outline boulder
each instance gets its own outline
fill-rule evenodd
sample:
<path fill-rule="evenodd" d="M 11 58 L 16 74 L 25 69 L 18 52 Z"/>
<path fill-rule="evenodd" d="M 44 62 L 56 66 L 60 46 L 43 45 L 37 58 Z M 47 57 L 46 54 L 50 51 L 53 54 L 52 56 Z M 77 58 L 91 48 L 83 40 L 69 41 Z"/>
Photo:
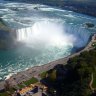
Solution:
<path fill-rule="evenodd" d="M 84 24 L 84 27 L 87 28 L 92 28 L 96 26 L 92 23 L 87 22 L 87 23 Z"/>

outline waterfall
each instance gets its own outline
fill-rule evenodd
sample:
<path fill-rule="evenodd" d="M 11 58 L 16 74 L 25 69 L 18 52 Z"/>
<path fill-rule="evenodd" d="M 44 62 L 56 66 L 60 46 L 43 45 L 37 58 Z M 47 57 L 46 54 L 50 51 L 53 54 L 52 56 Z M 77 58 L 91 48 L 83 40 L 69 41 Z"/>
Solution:
<path fill-rule="evenodd" d="M 21 42 L 23 42 L 27 44 L 29 44 L 33 46 L 37 45 L 41 46 L 52 45 L 57 47 L 72 46 L 80 48 L 78 47 L 84 47 L 87 43 L 89 39 L 90 36 L 86 29 L 82 28 L 79 27 L 81 26 L 71 26 L 64 24 L 66 25 L 62 25 L 60 24 L 47 21 L 46 22 L 44 21 L 40 22 L 37 22 L 31 27 L 19 29 L 17 31 L 17 40 Z"/>
<path fill-rule="evenodd" d="M 79 47 L 84 47 L 88 42 L 91 34 L 90 33 L 87 29 L 80 27 L 80 25 L 78 26 L 79 25 L 74 25 L 68 26 L 70 25 L 65 25 L 65 32 L 69 34 L 73 34 L 75 38 L 76 39 L 74 43 L 74 47 L 81 48 Z"/>
<path fill-rule="evenodd" d="M 24 28 L 17 30 L 17 40 L 20 41 L 28 40 L 32 34 L 32 27 L 27 27 L 29 28 Z"/>

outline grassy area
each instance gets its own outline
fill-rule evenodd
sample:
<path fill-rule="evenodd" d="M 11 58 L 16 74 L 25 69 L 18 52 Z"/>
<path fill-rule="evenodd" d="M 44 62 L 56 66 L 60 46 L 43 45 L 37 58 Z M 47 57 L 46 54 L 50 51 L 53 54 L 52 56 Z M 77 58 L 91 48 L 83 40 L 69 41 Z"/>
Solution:
<path fill-rule="evenodd" d="M 10 96 L 10 94 L 13 94 L 15 90 L 12 88 L 11 87 L 8 91 L 0 93 L 0 96 Z"/>
<path fill-rule="evenodd" d="M 45 71 L 41 73 L 40 76 L 41 78 L 45 78 L 47 73 L 46 71 Z"/>
<path fill-rule="evenodd" d="M 19 88 L 21 88 L 21 89 L 25 87 L 21 84 L 18 84 Z"/>
<path fill-rule="evenodd" d="M 2 92 L 4 93 L 0 93 L 0 96 L 11 96 L 6 92 Z"/>
<path fill-rule="evenodd" d="M 24 82 L 25 85 L 28 86 L 31 84 L 33 84 L 39 81 L 35 78 L 33 76 L 31 79 Z M 20 86 L 20 85 L 19 84 L 19 86 Z M 21 85 L 21 87 L 22 87 L 22 86 Z"/>
<path fill-rule="evenodd" d="M 95 71 L 93 75 L 94 76 L 93 85 L 92 83 L 93 88 L 96 88 L 96 73 Z"/>

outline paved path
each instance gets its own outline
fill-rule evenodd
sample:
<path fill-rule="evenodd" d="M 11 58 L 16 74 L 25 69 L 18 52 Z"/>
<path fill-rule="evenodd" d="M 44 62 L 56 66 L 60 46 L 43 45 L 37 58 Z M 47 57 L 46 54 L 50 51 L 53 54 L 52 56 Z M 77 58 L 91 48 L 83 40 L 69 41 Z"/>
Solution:
<path fill-rule="evenodd" d="M 92 86 L 94 78 L 93 77 L 93 72 L 91 75 L 91 80 L 89 84 L 89 86 L 92 92 L 94 92 L 94 88 Z"/>

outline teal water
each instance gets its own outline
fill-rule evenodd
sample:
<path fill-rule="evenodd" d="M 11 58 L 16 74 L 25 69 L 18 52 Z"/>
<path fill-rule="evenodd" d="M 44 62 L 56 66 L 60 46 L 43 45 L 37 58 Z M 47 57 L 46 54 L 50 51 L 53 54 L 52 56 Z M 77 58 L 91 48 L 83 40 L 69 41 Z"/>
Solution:
<path fill-rule="evenodd" d="M 16 30 L 17 34 L 17 42 L 20 44 L 16 48 L 7 50 L 0 50 L 0 78 L 1 80 L 4 79 L 11 74 L 13 74 L 31 67 L 39 65 L 45 64 L 54 60 L 65 57 L 75 52 L 76 52 L 76 50 L 82 47 L 86 46 L 91 35 L 95 32 L 96 32 L 96 27 L 95 27 L 92 29 L 84 28 L 83 25 L 86 22 L 90 22 L 96 24 L 96 18 L 81 14 L 70 11 L 53 8 L 52 7 L 38 4 L 15 3 L 14 3 L 2 2 L 0 4 L 0 15 L 6 24 L 11 28 Z M 36 7 L 38 7 L 38 9 L 33 9 Z"/>

